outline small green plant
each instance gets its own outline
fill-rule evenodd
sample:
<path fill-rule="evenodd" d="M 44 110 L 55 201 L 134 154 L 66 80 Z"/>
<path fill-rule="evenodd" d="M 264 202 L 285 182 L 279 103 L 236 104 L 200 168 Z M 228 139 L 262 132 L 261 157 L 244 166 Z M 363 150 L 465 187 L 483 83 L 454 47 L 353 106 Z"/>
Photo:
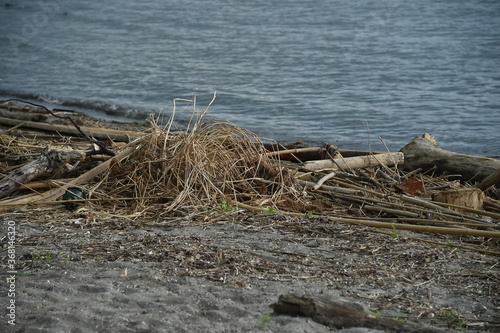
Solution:
<path fill-rule="evenodd" d="M 68 256 L 65 260 L 61 262 L 61 266 L 65 265 L 70 259 L 70 256 Z"/>
<path fill-rule="evenodd" d="M 221 207 L 222 211 L 226 212 L 235 211 L 237 210 L 236 207 L 235 207 L 228 203 L 227 202 L 225 198 L 221 198 L 221 200 L 220 204 L 217 204 Z"/>
<path fill-rule="evenodd" d="M 311 210 L 307 212 L 306 215 L 309 219 L 310 218 L 313 216 L 314 212 L 314 210 Z"/>
<path fill-rule="evenodd" d="M 381 316 L 380 312 L 378 311 L 374 312 L 368 311 L 364 311 L 368 314 L 375 317 L 380 318 Z"/>
<path fill-rule="evenodd" d="M 264 329 L 269 322 L 270 318 L 270 312 L 268 312 L 261 318 L 261 322 L 255 325 L 257 328 Z"/>
<path fill-rule="evenodd" d="M 48 263 L 50 262 L 53 251 L 52 250 L 46 255 L 41 255 L 35 248 L 34 253 L 33 255 L 32 253 L 32 258 L 33 262 L 39 261 L 40 262 L 46 261 Z"/>
<path fill-rule="evenodd" d="M 466 332 L 465 328 L 463 327 L 463 323 L 458 314 L 451 310 L 450 311 L 440 315 L 439 317 L 447 319 L 450 321 L 449 325 L 451 326 L 455 325 L 455 327 L 459 329 L 461 333 L 462 332 Z"/>
<path fill-rule="evenodd" d="M 33 254 L 32 252 L 32 260 L 33 262 L 37 261 L 41 261 L 41 257 L 37 250 L 35 249 Z"/>
<path fill-rule="evenodd" d="M 398 310 L 397 314 L 393 319 L 393 320 L 402 322 L 406 322 L 405 321 L 404 319 L 400 318 L 403 313 L 402 313 Z"/>
<path fill-rule="evenodd" d="M 387 254 L 383 253 L 381 254 L 380 255 L 381 259 L 382 258 L 386 257 L 386 255 Z"/>
<path fill-rule="evenodd" d="M 274 215 L 275 213 L 273 208 L 272 206 L 268 208 L 268 210 L 260 212 L 263 214 L 266 215 Z"/>
<path fill-rule="evenodd" d="M 392 236 L 393 239 L 399 240 L 399 236 L 397 231 L 394 225 L 395 224 L 391 224 L 392 228 L 394 232 Z"/>
<path fill-rule="evenodd" d="M 456 248 L 457 250 L 461 250 L 461 247 L 457 246 L 455 246 L 452 242 L 448 242 L 447 245 L 448 247 L 452 248 Z"/>

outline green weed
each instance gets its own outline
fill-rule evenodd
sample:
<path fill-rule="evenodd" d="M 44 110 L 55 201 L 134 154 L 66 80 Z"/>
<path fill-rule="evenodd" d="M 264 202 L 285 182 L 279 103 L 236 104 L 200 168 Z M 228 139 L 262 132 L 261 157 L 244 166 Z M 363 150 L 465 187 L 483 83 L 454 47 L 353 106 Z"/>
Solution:
<path fill-rule="evenodd" d="M 266 211 L 262 211 L 261 213 L 265 215 L 274 215 L 275 213 L 273 207 L 268 207 L 270 208 Z"/>
<path fill-rule="evenodd" d="M 270 312 L 268 312 L 261 318 L 261 322 L 255 325 L 257 328 L 264 329 L 267 324 L 269 323 L 270 317 Z"/>
<path fill-rule="evenodd" d="M 452 248 L 456 248 L 457 250 L 461 250 L 461 247 L 457 246 L 455 246 L 452 242 L 448 242 L 447 245 L 448 247 Z"/>
<path fill-rule="evenodd" d="M 46 261 L 44 262 L 50 263 L 51 257 L 53 252 L 52 250 L 46 255 L 41 255 L 35 248 L 34 253 L 33 255 L 32 253 L 32 261 L 35 262 L 41 262 Z"/>
<path fill-rule="evenodd" d="M 221 207 L 222 211 L 226 212 L 235 211 L 238 209 L 227 202 L 225 198 L 221 198 L 221 200 L 220 204 L 217 204 Z"/>
<path fill-rule="evenodd" d="M 399 236 L 397 231 L 394 225 L 395 224 L 391 224 L 392 228 L 394 232 L 392 236 L 393 239 L 399 240 Z"/>
<path fill-rule="evenodd" d="M 368 311 L 364 311 L 368 314 L 375 317 L 380 318 L 381 316 L 380 312 L 378 311 L 374 312 Z"/>
<path fill-rule="evenodd" d="M 438 316 L 441 318 L 446 319 L 450 322 L 449 323 L 450 327 L 454 326 L 459 329 L 462 333 L 466 332 L 465 328 L 463 327 L 463 323 L 458 314 L 451 310 L 448 311 Z"/>
<path fill-rule="evenodd" d="M 404 314 L 402 313 L 398 310 L 396 317 L 393 318 L 393 320 L 403 322 L 405 322 L 405 320 L 399 317 Z"/>

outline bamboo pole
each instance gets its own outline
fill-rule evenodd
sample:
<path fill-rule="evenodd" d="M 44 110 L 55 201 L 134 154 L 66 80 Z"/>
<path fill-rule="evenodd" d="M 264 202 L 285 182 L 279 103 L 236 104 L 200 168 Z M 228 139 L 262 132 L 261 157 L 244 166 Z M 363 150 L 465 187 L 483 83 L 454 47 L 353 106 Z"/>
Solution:
<path fill-rule="evenodd" d="M 301 148 L 284 150 L 274 151 L 266 153 L 266 155 L 270 157 L 273 156 L 283 155 L 290 154 L 294 154 L 308 152 L 319 152 L 324 150 L 324 148 L 320 147 L 312 147 L 308 148 Z"/>
<path fill-rule="evenodd" d="M 346 223 L 356 225 L 364 225 L 370 227 L 386 229 L 406 230 L 420 232 L 425 232 L 437 234 L 464 235 L 491 238 L 500 238 L 500 232 L 470 229 L 443 227 L 429 226 L 395 223 L 380 222 L 373 220 L 362 220 L 358 219 L 319 215 L 314 215 L 310 216 L 306 214 L 280 211 L 279 212 L 288 215 L 304 217 L 318 217 L 327 218 L 333 221 Z M 234 201 L 235 200 L 229 200 L 231 204 L 235 205 L 240 208 L 255 212 L 263 212 L 269 210 L 265 208 L 256 207 Z"/>

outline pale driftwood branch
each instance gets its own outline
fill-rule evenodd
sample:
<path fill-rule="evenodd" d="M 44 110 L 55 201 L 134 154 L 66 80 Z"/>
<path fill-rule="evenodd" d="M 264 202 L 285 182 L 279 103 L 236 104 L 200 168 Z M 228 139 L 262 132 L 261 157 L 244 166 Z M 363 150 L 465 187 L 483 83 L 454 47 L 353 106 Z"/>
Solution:
<path fill-rule="evenodd" d="M 493 174 L 500 169 L 500 161 L 494 159 L 451 152 L 440 148 L 433 137 L 426 133 L 422 136 L 416 137 L 413 141 L 400 150 L 405 154 L 405 161 L 403 165 L 406 169 L 410 170 L 420 168 L 427 170 L 431 169 L 435 167 L 438 173 L 460 174 L 464 180 L 468 180 L 481 181 Z M 498 181 L 496 184 L 500 185 Z"/>
<path fill-rule="evenodd" d="M 297 295 L 280 295 L 278 301 L 270 306 L 276 313 L 294 316 L 306 316 L 319 323 L 335 329 L 341 329 L 359 327 L 381 330 L 388 332 L 418 332 L 422 333 L 441 332 L 437 330 L 419 325 L 419 326 L 391 319 L 381 318 L 370 316 L 366 313 L 362 311 L 362 306 L 357 304 L 341 302 L 334 302 L 326 299 L 311 295 L 298 296 Z"/>
<path fill-rule="evenodd" d="M 20 167 L 4 177 L 0 183 L 0 198 L 3 198 L 13 192 L 22 185 L 27 183 L 42 176 L 50 174 L 58 170 L 63 164 L 82 159 L 85 157 L 85 153 L 68 150 L 55 150 L 51 151 L 49 148 L 45 148 L 37 159 L 21 167 Z"/>
<path fill-rule="evenodd" d="M 373 155 L 361 156 L 330 160 L 322 160 L 306 162 L 304 166 L 307 169 L 316 171 L 317 170 L 327 169 L 335 171 L 335 170 L 358 169 L 372 166 L 376 166 L 383 165 L 390 166 L 404 161 L 404 154 L 400 152 L 396 153 L 390 153 Z"/>
<path fill-rule="evenodd" d="M 317 183 L 317 184 L 312 187 L 312 190 L 316 191 L 317 190 L 322 186 L 324 182 L 331 178 L 335 177 L 336 173 L 335 171 L 334 171 L 322 177 Z"/>

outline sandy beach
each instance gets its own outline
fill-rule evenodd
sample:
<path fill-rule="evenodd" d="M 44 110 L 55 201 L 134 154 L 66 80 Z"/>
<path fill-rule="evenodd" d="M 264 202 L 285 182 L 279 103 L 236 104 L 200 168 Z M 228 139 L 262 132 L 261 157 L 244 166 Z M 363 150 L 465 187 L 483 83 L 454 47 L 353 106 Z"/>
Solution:
<path fill-rule="evenodd" d="M 55 209 L 34 209 L 3 215 L 0 226 L 3 238 L 13 220 L 17 230 L 16 240 L 15 325 L 7 325 L 8 317 L 4 316 L 2 325 L 10 332 L 329 332 L 377 332 L 366 328 L 331 329 L 308 318 L 274 314 L 270 307 L 282 294 L 313 295 L 331 300 L 358 304 L 371 314 L 445 331 L 494 332 L 500 329 L 499 302 L 498 257 L 463 249 L 444 247 L 413 240 L 411 233 L 401 232 L 397 239 L 361 226 L 351 226 L 340 223 L 333 224 L 323 219 L 257 215 L 242 211 L 230 213 L 214 212 L 160 220 L 121 220 L 113 217 L 97 220 L 94 213 L 84 207 L 73 213 L 68 213 L 62 206 Z M 2 297 L 4 314 L 9 300 L 4 286 Z M 7 266 L 7 252 L 5 244 L 1 256 L 2 265 Z"/>

